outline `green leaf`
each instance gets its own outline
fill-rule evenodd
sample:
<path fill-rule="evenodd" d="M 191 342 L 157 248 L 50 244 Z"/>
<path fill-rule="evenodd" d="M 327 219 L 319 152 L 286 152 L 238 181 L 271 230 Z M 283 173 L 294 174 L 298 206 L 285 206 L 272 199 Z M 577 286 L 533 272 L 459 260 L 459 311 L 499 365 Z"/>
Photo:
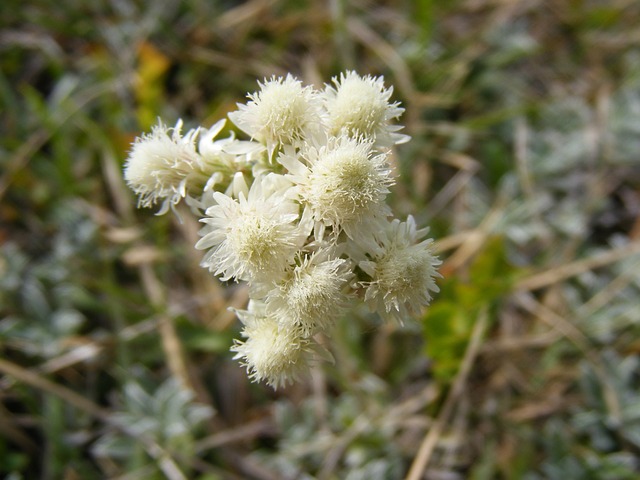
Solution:
<path fill-rule="evenodd" d="M 488 241 L 484 249 L 473 259 L 466 272 L 464 278 L 460 275 L 452 276 L 440 283 L 441 290 L 436 301 L 428 310 L 423 320 L 423 331 L 426 344 L 426 353 L 433 361 L 433 369 L 435 377 L 445 382 L 450 381 L 456 373 L 465 351 L 476 319 L 481 309 L 493 306 L 501 297 L 509 292 L 520 270 L 507 261 L 503 237 L 496 237 Z"/>
<path fill-rule="evenodd" d="M 426 353 L 433 361 L 433 371 L 436 378 L 448 382 L 455 376 L 462 358 L 473 327 L 473 321 L 476 315 L 470 315 L 464 306 L 451 302 L 439 302 L 431 307 L 423 322 L 424 334 L 426 341 Z"/>

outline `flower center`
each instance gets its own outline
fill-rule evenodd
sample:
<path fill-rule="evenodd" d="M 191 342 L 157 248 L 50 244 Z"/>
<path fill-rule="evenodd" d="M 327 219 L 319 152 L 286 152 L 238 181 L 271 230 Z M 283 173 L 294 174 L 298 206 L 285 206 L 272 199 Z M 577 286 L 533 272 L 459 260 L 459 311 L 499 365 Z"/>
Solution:
<path fill-rule="evenodd" d="M 276 223 L 265 218 L 254 214 L 233 225 L 230 230 L 228 239 L 237 256 L 249 264 L 253 270 L 260 271 L 264 270 L 273 263 L 273 258 L 278 248 L 282 243 Z"/>
<path fill-rule="evenodd" d="M 296 312 L 297 316 L 314 316 L 323 315 L 331 311 L 335 305 L 327 303 L 336 296 L 336 288 L 329 275 L 320 275 L 303 274 L 301 275 L 296 275 L 289 286 L 287 298 L 292 312 Z"/>
<path fill-rule="evenodd" d="M 350 221 L 356 218 L 372 204 L 377 201 L 385 186 L 374 165 L 365 153 L 350 148 L 329 152 L 315 167 L 312 176 L 312 187 L 311 202 L 321 218 L 329 223 L 333 224 Z"/>
<path fill-rule="evenodd" d="M 266 136 L 271 139 L 279 139 L 291 141 L 298 138 L 302 135 L 307 107 L 301 91 L 292 92 L 292 86 L 287 84 L 276 84 L 270 85 L 261 93 L 257 109 L 257 113 L 258 123 L 265 126 Z"/>
<path fill-rule="evenodd" d="M 426 287 L 425 281 L 428 276 L 428 266 L 427 259 L 418 252 L 413 252 L 403 249 L 391 249 L 383 258 L 378 261 L 378 281 L 382 291 L 392 292 L 396 296 L 402 299 L 406 298 L 414 290 Z"/>
<path fill-rule="evenodd" d="M 366 82 L 356 81 L 345 81 L 340 88 L 332 105 L 331 113 L 334 120 L 334 134 L 345 128 L 350 136 L 358 134 L 368 136 L 374 135 L 379 126 L 384 122 L 387 104 L 381 96 L 379 90 L 373 85 Z"/>

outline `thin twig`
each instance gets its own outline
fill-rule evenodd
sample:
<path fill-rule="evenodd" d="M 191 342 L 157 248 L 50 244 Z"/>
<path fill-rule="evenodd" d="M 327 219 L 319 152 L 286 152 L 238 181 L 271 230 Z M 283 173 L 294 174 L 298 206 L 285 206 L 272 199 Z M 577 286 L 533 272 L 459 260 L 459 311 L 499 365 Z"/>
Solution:
<path fill-rule="evenodd" d="M 640 254 L 640 242 L 632 242 L 622 247 L 614 249 L 595 255 L 592 257 L 561 265 L 523 279 L 516 283 L 514 289 L 516 291 L 530 291 L 539 289 L 559 282 L 594 269 L 602 267 L 619 261 L 636 254 Z"/>
<path fill-rule="evenodd" d="M 177 336 L 173 323 L 173 319 L 168 315 L 161 315 L 158 325 L 164 351 L 167 359 L 168 365 L 172 373 L 181 383 L 186 388 L 192 391 L 197 392 L 191 381 L 188 370 L 181 343 Z M 142 263 L 139 268 L 144 289 L 152 304 L 157 308 L 162 306 L 165 302 L 165 292 L 156 276 L 150 263 Z"/>
<path fill-rule="evenodd" d="M 432 454 L 460 396 L 464 391 L 466 382 L 476 358 L 479 352 L 482 340 L 488 321 L 488 314 L 485 307 L 479 314 L 476 322 L 459 371 L 448 394 L 441 410 L 433 425 L 424 438 L 421 444 L 408 473 L 405 480 L 419 480 L 427 467 Z"/>
<path fill-rule="evenodd" d="M 481 250 L 483 246 L 490 237 L 490 234 L 501 219 L 503 214 L 503 199 L 497 201 L 495 206 L 489 211 L 477 228 L 469 232 L 468 236 L 460 245 L 446 260 L 440 270 L 445 277 L 465 264 L 475 255 Z"/>
<path fill-rule="evenodd" d="M 393 72 L 398 88 L 402 93 L 405 98 L 413 98 L 418 95 L 412 75 L 412 73 L 405 61 L 395 48 L 391 45 L 380 35 L 372 29 L 365 23 L 355 17 L 352 17 L 347 20 L 347 28 L 350 34 L 365 47 L 369 48 L 385 62 Z M 412 123 L 408 120 L 407 123 Z"/>
<path fill-rule="evenodd" d="M 617 295 L 637 278 L 637 272 L 638 262 L 624 265 L 626 270 L 617 277 L 612 280 L 601 290 L 579 308 L 578 313 L 578 317 L 588 317 L 601 308 L 605 308 Z"/>
<path fill-rule="evenodd" d="M 619 424 L 622 414 L 622 409 L 620 401 L 614 385 L 612 385 L 609 377 L 602 365 L 602 362 L 598 354 L 591 348 L 589 338 L 572 322 L 566 319 L 535 299 L 532 294 L 526 292 L 518 295 L 518 304 L 530 313 L 534 314 L 538 318 L 559 331 L 566 337 L 584 354 L 586 359 L 592 366 L 596 375 L 603 384 L 604 400 L 611 417 Z"/>
<path fill-rule="evenodd" d="M 231 443 L 240 442 L 246 442 L 258 436 L 265 434 L 272 434 L 276 431 L 276 426 L 271 418 L 267 418 L 251 422 L 244 425 L 236 426 L 230 429 L 221 431 L 205 438 L 197 443 L 194 450 L 199 454 L 208 450 L 214 449 Z"/>

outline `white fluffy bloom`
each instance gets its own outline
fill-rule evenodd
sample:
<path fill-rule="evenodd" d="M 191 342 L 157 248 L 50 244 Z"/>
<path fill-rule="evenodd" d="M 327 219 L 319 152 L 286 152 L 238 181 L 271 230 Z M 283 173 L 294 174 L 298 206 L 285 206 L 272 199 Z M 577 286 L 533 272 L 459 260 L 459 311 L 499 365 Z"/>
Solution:
<path fill-rule="evenodd" d="M 163 205 L 160 213 L 165 213 L 169 207 L 174 205 L 187 195 L 187 188 L 189 180 L 197 170 L 202 161 L 195 147 L 195 140 L 198 130 L 191 130 L 183 137 L 181 133 L 183 121 L 179 120 L 174 128 L 169 128 L 161 123 L 153 127 L 152 132 L 137 138 L 133 144 L 124 168 L 124 177 L 128 185 L 139 197 L 138 206 L 149 207 L 163 199 Z"/>
<path fill-rule="evenodd" d="M 250 100 L 247 104 L 238 104 L 239 110 L 228 114 L 229 118 L 241 129 L 254 139 L 266 145 L 271 159 L 274 150 L 280 144 L 296 144 L 312 132 L 319 129 L 321 109 L 318 96 L 312 87 L 302 85 L 300 81 L 289 74 L 285 77 L 273 77 L 260 84 L 260 91 L 247 95 Z"/>
<path fill-rule="evenodd" d="M 389 103 L 394 88 L 385 88 L 383 77 L 359 76 L 355 71 L 348 71 L 332 79 L 335 87 L 327 85 L 323 94 L 325 107 L 328 114 L 327 120 L 330 134 L 337 135 L 344 131 L 350 136 L 364 136 L 374 139 L 376 146 L 388 146 L 409 141 L 409 136 L 396 133 L 404 127 L 397 125 L 391 125 L 391 121 L 400 117 L 404 110 L 400 107 L 398 102 Z"/>
<path fill-rule="evenodd" d="M 219 192 L 214 192 L 213 197 L 217 204 L 206 209 L 206 217 L 200 220 L 207 225 L 202 230 L 203 236 L 196 245 L 196 249 L 209 249 L 202 262 L 202 266 L 221 276 L 223 280 L 233 279 L 251 281 L 276 281 L 281 278 L 289 264 L 293 262 L 297 251 L 304 245 L 311 228 L 310 222 L 299 218 L 299 205 L 285 196 L 290 184 L 282 175 L 270 174 L 255 179 L 246 196 L 241 191 L 237 200 Z"/>
<path fill-rule="evenodd" d="M 222 119 L 208 129 L 196 128 L 182 135 L 182 121 L 178 121 L 175 127 L 169 129 L 161 123 L 153 127 L 152 132 L 137 138 L 133 145 L 125 166 L 124 175 L 128 184 L 139 197 L 139 205 L 148 207 L 163 199 L 163 205 L 159 213 L 164 213 L 184 198 L 193 206 L 200 207 L 201 203 L 199 199 L 201 195 L 219 185 L 227 186 L 237 171 L 250 171 L 253 160 L 259 157 L 265 147 L 254 142 L 245 142 L 237 140 L 232 133 L 227 139 L 215 139 L 224 127 L 226 121 Z"/>
<path fill-rule="evenodd" d="M 273 311 L 282 328 L 296 330 L 304 337 L 309 337 L 320 331 L 328 331 L 344 310 L 348 299 L 348 295 L 345 288 L 352 277 L 349 261 L 341 258 L 330 259 L 324 250 L 305 258 L 288 272 L 287 277 L 268 293 L 265 302 L 269 311 Z"/>
<path fill-rule="evenodd" d="M 277 319 L 262 312 L 262 308 L 253 308 L 246 311 L 235 311 L 244 325 L 241 335 L 247 339 L 243 342 L 237 341 L 231 350 L 236 353 L 235 359 L 242 359 L 242 365 L 246 367 L 250 378 L 254 381 L 263 381 L 275 388 L 281 387 L 298 380 L 302 374 L 306 373 L 317 348 L 310 340 L 299 335 L 298 331 L 293 329 L 281 328 Z"/>
<path fill-rule="evenodd" d="M 439 291 L 435 282 L 439 261 L 433 254 L 426 229 L 418 230 L 411 215 L 406 222 L 391 221 L 392 211 L 385 201 L 395 178 L 389 159 L 392 145 L 405 142 L 410 138 L 398 132 L 404 127 L 394 124 L 405 110 L 391 100 L 393 88 L 386 88 L 382 77 L 362 76 L 347 70 L 319 91 L 292 76 L 266 78 L 228 118 L 251 138 L 240 142 L 233 133 L 222 139 L 217 138 L 225 128 L 225 119 L 210 127 L 191 130 L 183 135 L 181 120 L 172 129 L 160 123 L 133 143 L 124 171 L 126 181 L 139 197 L 139 207 L 162 202 L 161 214 L 184 199 L 203 224 L 196 248 L 205 251 L 201 265 L 225 281 L 248 282 L 249 303 L 247 310 L 235 311 L 243 324 L 242 337 L 231 349 L 254 381 L 263 381 L 276 389 L 298 379 L 316 359 L 331 356 L 313 340 L 318 334 L 329 333 L 352 300 L 359 299 L 384 317 L 402 321 L 430 303 L 432 292 Z"/>
<path fill-rule="evenodd" d="M 331 227 L 337 232 L 343 229 L 352 240 L 369 233 L 375 222 L 392 213 L 384 201 L 394 180 L 385 154 L 374 154 L 371 141 L 343 136 L 330 139 L 327 144 L 319 147 L 308 146 L 300 153 L 300 157 L 291 155 L 282 155 L 278 161 L 290 172 L 287 176 L 295 183 L 301 199 L 312 211 L 318 234 L 318 240 L 322 239 L 324 227 Z"/>
<path fill-rule="evenodd" d="M 384 317 L 397 319 L 401 322 L 412 313 L 418 313 L 421 307 L 428 305 L 431 300 L 431 292 L 439 292 L 434 278 L 438 276 L 437 267 L 441 262 L 433 254 L 431 248 L 432 238 L 417 242 L 426 235 L 428 229 L 417 230 L 414 218 L 410 215 L 405 223 L 394 219 L 383 233 L 375 250 L 368 255 L 373 259 L 359 262 L 360 267 L 372 280 L 362 283 L 366 288 L 365 301 Z"/>

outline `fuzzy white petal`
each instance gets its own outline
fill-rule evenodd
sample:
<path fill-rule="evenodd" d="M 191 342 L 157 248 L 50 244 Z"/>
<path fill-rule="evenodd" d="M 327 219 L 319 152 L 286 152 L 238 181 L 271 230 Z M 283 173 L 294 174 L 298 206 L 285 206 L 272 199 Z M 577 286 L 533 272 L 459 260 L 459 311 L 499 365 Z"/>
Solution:
<path fill-rule="evenodd" d="M 284 190 L 288 184 L 280 175 L 272 174 L 256 179 L 249 190 L 247 198 L 240 191 L 239 198 L 235 200 L 219 192 L 214 193 L 215 205 L 207 209 L 206 216 L 201 221 L 206 224 L 201 233 L 203 237 L 195 246 L 199 249 L 209 249 L 201 264 L 225 280 L 230 279 L 252 281 L 277 281 L 284 273 L 308 237 L 309 228 L 297 221 L 299 217 L 299 206 L 285 197 Z"/>
<path fill-rule="evenodd" d="M 405 223 L 394 218 L 379 238 L 378 248 L 369 254 L 373 260 L 359 262 L 360 268 L 372 278 L 362 284 L 366 289 L 365 300 L 373 310 L 377 310 L 384 318 L 393 318 L 401 322 L 412 314 L 418 313 L 421 307 L 428 305 L 431 300 L 431 293 L 439 291 L 435 281 L 438 276 L 437 267 L 441 262 L 433 255 L 430 239 L 419 241 L 426 232 L 425 230 L 417 230 L 413 217 L 409 216 Z"/>
<path fill-rule="evenodd" d="M 321 126 L 321 105 L 317 94 L 311 87 L 305 86 L 297 79 L 289 74 L 285 77 L 274 77 L 259 84 L 260 90 L 248 96 L 250 101 L 246 104 L 238 104 L 238 110 L 227 114 L 232 122 L 252 138 L 266 145 L 271 160 L 275 148 L 281 144 L 296 144 Z"/>
<path fill-rule="evenodd" d="M 298 156 L 283 155 L 277 160 L 290 171 L 286 176 L 293 182 L 302 202 L 312 211 L 317 225 L 316 230 L 321 237 L 325 228 L 330 227 L 337 233 L 343 230 L 353 239 L 372 234 L 371 230 L 379 219 L 383 219 L 392 213 L 384 201 L 394 180 L 393 174 L 388 164 L 385 154 L 376 154 L 370 141 L 342 136 L 330 140 L 328 144 L 320 146 L 306 146 Z"/>
<path fill-rule="evenodd" d="M 377 147 L 385 147 L 408 141 L 409 136 L 393 133 L 403 127 L 396 125 L 391 125 L 391 121 L 399 118 L 404 111 L 397 102 L 393 103 L 389 101 L 393 91 L 393 87 L 385 88 L 383 77 L 360 76 L 352 71 L 348 71 L 333 79 L 334 86 L 327 85 L 323 95 L 325 107 L 328 113 L 327 120 L 330 133 L 337 135 L 343 132 L 350 136 L 364 136 L 373 140 Z"/>
<path fill-rule="evenodd" d="M 133 144 L 124 168 L 124 177 L 128 185 L 139 197 L 139 206 L 150 207 L 159 201 L 163 201 L 162 212 L 168 210 L 169 206 L 178 203 L 186 194 L 186 181 L 193 172 L 198 170 L 202 160 L 195 147 L 194 141 L 197 131 L 190 131 L 185 137 L 181 133 L 182 122 L 178 121 L 174 128 L 169 128 L 161 123 L 153 127 L 152 132 L 137 138 Z"/>
<path fill-rule="evenodd" d="M 334 323 L 343 312 L 349 296 L 345 288 L 353 277 L 349 260 L 337 258 L 330 258 L 328 252 L 322 251 L 304 259 L 287 273 L 286 278 L 267 294 L 265 301 L 268 308 L 278 318 L 282 328 L 298 330 L 303 337 L 307 338 L 320 331 L 327 332 L 332 328 Z"/>
<path fill-rule="evenodd" d="M 314 358 L 314 348 L 309 340 L 300 336 L 295 330 L 281 328 L 277 318 L 254 311 L 236 311 L 238 316 L 245 325 L 241 335 L 247 339 L 243 341 L 237 341 L 231 350 L 236 353 L 235 359 L 242 359 L 242 364 L 246 367 L 250 378 L 258 382 L 263 381 L 275 388 L 285 386 L 289 383 L 298 380 L 308 370 L 310 363 Z"/>

